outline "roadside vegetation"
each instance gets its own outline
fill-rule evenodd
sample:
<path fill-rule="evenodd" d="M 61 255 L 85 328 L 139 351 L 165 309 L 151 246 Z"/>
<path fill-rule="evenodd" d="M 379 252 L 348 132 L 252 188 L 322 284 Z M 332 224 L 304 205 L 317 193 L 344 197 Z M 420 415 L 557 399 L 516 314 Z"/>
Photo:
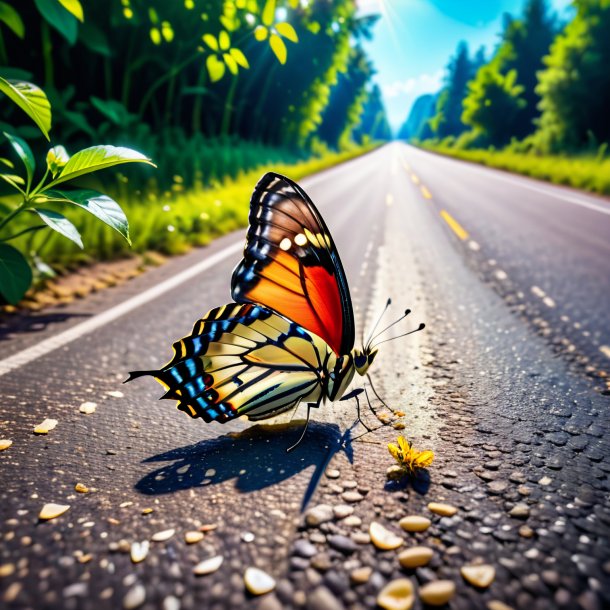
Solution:
<path fill-rule="evenodd" d="M 332 3 L 291 0 L 187 0 L 169 3 L 162 0 L 113 0 L 103 4 L 92 0 L 0 0 L 0 134 L 0 220 L 0 297 L 16 304 L 30 285 L 78 263 L 115 258 L 152 249 L 174 255 L 246 223 L 250 193 L 259 176 L 269 168 L 297 179 L 364 152 L 391 136 L 379 90 L 370 81 L 375 71 L 362 46 L 377 17 L 359 17 L 355 0 L 341 0 Z M 91 148 L 116 156 L 117 163 L 95 164 L 78 174 L 68 171 Z M 100 208 L 100 196 L 115 216 L 114 225 L 107 217 L 83 214 Z M 54 185 L 63 182 L 61 171 L 71 175 L 72 198 Z M 136 160 L 145 165 L 121 168 L 120 174 L 105 167 Z M 88 200 L 72 200 L 94 191 L 97 208 Z M 30 224 L 36 214 L 41 222 Z"/>
<path fill-rule="evenodd" d="M 445 86 L 431 101 L 428 97 L 417 105 L 417 111 L 404 126 L 401 135 L 429 150 L 554 182 L 603 194 L 610 194 L 610 156 L 607 151 L 610 140 L 610 116 L 607 109 L 610 102 L 610 40 L 607 34 L 610 29 L 610 0 L 575 0 L 573 18 L 564 24 L 549 10 L 546 0 L 528 0 L 520 18 L 506 15 L 500 43 L 489 58 L 482 49 L 470 58 L 467 45 L 462 42 L 448 66 Z"/>

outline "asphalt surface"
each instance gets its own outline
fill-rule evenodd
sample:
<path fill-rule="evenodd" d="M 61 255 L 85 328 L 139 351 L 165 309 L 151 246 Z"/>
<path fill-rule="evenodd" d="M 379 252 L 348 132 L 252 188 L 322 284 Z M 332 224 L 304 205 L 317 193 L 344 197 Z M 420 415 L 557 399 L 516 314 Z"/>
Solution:
<path fill-rule="evenodd" d="M 0 456 L 1 487 L 0 600 L 8 608 L 287 608 L 319 610 L 375 607 L 378 592 L 392 579 L 407 576 L 417 588 L 438 578 L 456 582 L 451 609 L 600 609 L 610 604 L 608 397 L 603 392 L 609 329 L 604 304 L 608 302 L 608 218 L 606 201 L 446 159 L 395 144 L 301 182 L 322 211 L 339 249 L 350 283 L 359 328 L 369 323 L 389 295 L 395 300 L 394 315 L 407 306 L 413 310 L 411 328 L 424 319 L 426 331 L 383 345 L 372 371 L 375 386 L 390 408 L 373 401 L 378 417 L 405 426 L 403 433 L 419 448 L 433 450 L 436 457 L 427 474 L 405 486 L 386 482 L 386 469 L 393 463 L 385 445 L 399 434 L 390 424 L 359 440 L 353 401 L 329 405 L 317 412 L 303 444 L 289 455 L 284 450 L 299 437 L 304 409 L 257 426 L 240 420 L 223 425 L 193 421 L 159 398 L 161 388 L 152 380 L 121 386 L 128 370 L 156 368 L 171 357 L 170 343 L 189 332 L 194 321 L 212 307 L 228 302 L 231 271 L 239 257 L 233 244 L 243 242 L 243 230 L 117 287 L 61 309 L 3 321 L 1 330 L 0 437 L 14 441 Z M 395 551 L 378 551 L 368 540 L 368 527 L 374 519 L 404 538 L 404 548 L 419 542 L 435 550 L 430 565 L 412 570 L 401 568 Z M 257 566 L 276 578 L 276 590 L 257 599 L 244 590 L 243 573 L 248 566 Z M 465 583 L 459 567 L 480 562 L 495 566 L 495 581 L 485 590 Z M 410 513 L 431 517 L 431 528 L 415 535 L 400 531 L 397 520 Z M 145 560 L 133 564 L 129 547 L 171 528 L 176 531 L 165 541 L 152 541 Z M 71 506 L 57 519 L 40 523 L 38 513 L 47 501 Z M 209 260 L 215 265 L 162 293 L 164 283 Z M 216 573 L 194 576 L 195 564 L 218 554 L 225 559 Z M 430 501 L 448 502 L 459 510 L 453 517 L 436 517 L 426 507 Z M 31 432 L 45 417 L 58 419 L 58 427 L 41 437 Z M 215 524 L 201 541 L 187 546 L 184 533 Z M 83 402 L 96 402 L 96 411 L 88 416 L 78 411 Z M 89 493 L 74 492 L 77 482 L 88 486 Z M 380 420 L 368 412 L 367 422 L 378 425 Z M 86 322 L 91 332 L 77 336 Z M 42 347 L 34 360 L 29 349 Z"/>

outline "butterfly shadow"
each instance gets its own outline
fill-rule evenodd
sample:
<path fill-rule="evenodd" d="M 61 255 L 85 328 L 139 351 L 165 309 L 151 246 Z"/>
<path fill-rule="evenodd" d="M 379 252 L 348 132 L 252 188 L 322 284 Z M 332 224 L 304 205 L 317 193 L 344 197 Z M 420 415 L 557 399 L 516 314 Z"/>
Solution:
<path fill-rule="evenodd" d="M 397 479 L 388 480 L 385 485 L 385 490 L 391 492 L 403 490 L 411 488 L 417 493 L 421 495 L 425 495 L 428 493 L 431 483 L 431 477 L 429 471 L 426 469 L 422 469 L 411 475 L 405 475 Z"/>
<path fill-rule="evenodd" d="M 340 451 L 344 451 L 349 460 L 353 463 L 353 450 L 351 440 L 351 430 L 342 433 L 337 425 L 311 421 L 304 439 L 294 450 L 287 452 L 287 448 L 295 444 L 303 431 L 304 421 L 294 421 L 287 424 L 269 425 L 256 425 L 238 433 L 232 433 L 179 448 L 145 459 L 143 463 L 160 462 L 172 462 L 142 477 L 134 487 L 138 492 L 148 495 L 161 495 L 192 488 L 214 485 L 236 478 L 236 490 L 245 493 L 260 490 L 288 479 L 311 466 L 315 467 L 301 503 L 301 510 L 305 509 L 332 457 Z"/>

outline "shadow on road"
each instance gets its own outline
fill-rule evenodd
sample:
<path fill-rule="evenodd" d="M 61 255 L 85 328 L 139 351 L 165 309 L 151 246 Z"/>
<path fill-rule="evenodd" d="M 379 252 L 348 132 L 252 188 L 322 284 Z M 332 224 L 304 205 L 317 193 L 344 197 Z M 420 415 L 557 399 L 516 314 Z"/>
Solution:
<path fill-rule="evenodd" d="M 22 313 L 0 316 L 0 341 L 4 341 L 9 340 L 20 334 L 39 332 L 47 329 L 49 325 L 61 324 L 73 318 L 88 318 L 91 314 L 62 312 L 63 313 L 41 314 L 37 313 L 33 314 Z"/>
<path fill-rule="evenodd" d="M 351 463 L 354 459 L 351 441 L 351 429 L 342 435 L 337 425 L 310 421 L 305 437 L 299 446 L 288 454 L 286 450 L 297 441 L 303 430 L 304 421 L 295 421 L 288 424 L 272 425 L 256 425 L 239 433 L 231 433 L 221 437 L 202 441 L 192 445 L 175 449 L 146 459 L 143 463 L 156 462 L 173 462 L 146 475 L 134 487 L 141 493 L 149 495 L 169 494 L 179 490 L 218 484 L 236 478 L 236 490 L 245 493 L 260 490 L 288 479 L 311 466 L 315 468 L 301 504 L 301 510 L 305 509 L 323 473 L 331 459 L 339 451 L 344 451 Z"/>

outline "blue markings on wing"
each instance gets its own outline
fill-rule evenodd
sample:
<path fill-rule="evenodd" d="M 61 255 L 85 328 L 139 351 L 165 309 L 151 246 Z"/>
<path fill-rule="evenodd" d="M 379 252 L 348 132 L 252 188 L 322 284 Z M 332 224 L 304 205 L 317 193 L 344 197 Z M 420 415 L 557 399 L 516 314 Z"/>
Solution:
<path fill-rule="evenodd" d="M 194 353 L 197 354 L 201 348 L 201 338 L 198 336 L 192 338 L 194 339 L 192 340 Z"/>
<path fill-rule="evenodd" d="M 183 379 L 176 367 L 173 367 L 170 371 L 172 375 L 178 384 L 181 384 L 183 381 Z"/>

